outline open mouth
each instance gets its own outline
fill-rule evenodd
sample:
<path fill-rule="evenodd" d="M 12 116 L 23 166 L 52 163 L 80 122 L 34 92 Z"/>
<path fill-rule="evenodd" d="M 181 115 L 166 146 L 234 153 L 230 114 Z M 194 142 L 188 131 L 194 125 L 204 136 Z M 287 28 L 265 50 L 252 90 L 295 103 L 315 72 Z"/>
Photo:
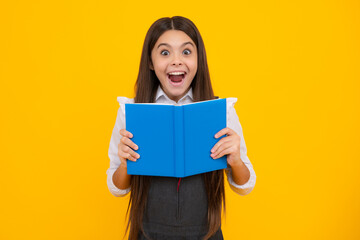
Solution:
<path fill-rule="evenodd" d="M 171 75 L 173 74 L 167 74 L 168 77 L 170 81 L 171 82 L 175 84 L 178 84 L 182 82 L 186 75 L 186 73 L 182 73 L 184 74 Z"/>
<path fill-rule="evenodd" d="M 180 71 L 182 72 L 176 72 L 168 73 L 167 76 L 171 85 L 175 86 L 179 86 L 183 83 L 186 76 L 186 72 Z"/>

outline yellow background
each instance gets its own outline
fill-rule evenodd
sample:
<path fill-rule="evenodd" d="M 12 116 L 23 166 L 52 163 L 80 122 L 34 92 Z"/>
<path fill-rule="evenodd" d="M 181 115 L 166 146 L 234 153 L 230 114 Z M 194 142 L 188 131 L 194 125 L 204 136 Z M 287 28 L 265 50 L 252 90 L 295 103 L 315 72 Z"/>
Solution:
<path fill-rule="evenodd" d="M 360 1 L 285 1 L 146 1 L 9 1 L 0 2 L 0 126 L 1 140 L 0 193 L 0 239 L 121 239 L 125 228 L 125 213 L 129 199 L 113 197 L 106 186 L 106 171 L 109 166 L 107 153 L 118 107 L 116 96 L 134 97 L 133 87 L 137 76 L 142 46 L 146 32 L 152 23 L 160 17 L 180 15 L 190 18 L 197 26 L 204 39 L 215 94 L 221 97 L 237 97 L 236 109 L 242 125 L 249 156 L 257 176 L 256 186 L 248 196 L 240 196 L 231 191 L 226 182 L 227 214 L 222 224 L 225 239 L 360 239 L 359 221 L 360 213 L 360 149 L 360 108 Z"/>

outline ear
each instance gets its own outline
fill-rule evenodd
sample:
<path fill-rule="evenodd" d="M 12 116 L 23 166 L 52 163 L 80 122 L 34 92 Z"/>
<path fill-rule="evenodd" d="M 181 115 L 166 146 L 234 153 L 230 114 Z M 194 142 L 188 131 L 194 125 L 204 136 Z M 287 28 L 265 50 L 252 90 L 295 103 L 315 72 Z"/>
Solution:
<path fill-rule="evenodd" d="M 150 62 L 149 67 L 151 70 L 154 70 L 152 62 Z"/>

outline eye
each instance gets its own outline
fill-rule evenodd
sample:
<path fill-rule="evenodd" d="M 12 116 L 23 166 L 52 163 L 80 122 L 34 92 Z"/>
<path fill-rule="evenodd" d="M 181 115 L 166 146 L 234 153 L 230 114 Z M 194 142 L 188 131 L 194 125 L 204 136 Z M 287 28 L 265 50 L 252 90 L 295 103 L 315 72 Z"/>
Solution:
<path fill-rule="evenodd" d="M 188 49 L 185 49 L 183 52 L 187 55 L 188 55 L 192 52 Z"/>
<path fill-rule="evenodd" d="M 165 52 L 168 53 L 168 54 L 165 54 L 165 55 L 169 55 L 169 52 L 166 50 L 161 51 L 161 53 L 159 54 L 164 55 L 163 53 L 165 53 Z"/>

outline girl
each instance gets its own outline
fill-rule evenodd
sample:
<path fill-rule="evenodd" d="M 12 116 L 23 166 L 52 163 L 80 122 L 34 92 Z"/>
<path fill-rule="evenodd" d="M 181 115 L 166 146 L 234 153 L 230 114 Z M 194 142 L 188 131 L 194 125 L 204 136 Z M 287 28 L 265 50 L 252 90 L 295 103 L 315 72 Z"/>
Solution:
<path fill-rule="evenodd" d="M 181 239 L 223 239 L 221 228 L 221 218 L 222 206 L 225 212 L 224 170 L 219 170 L 182 178 L 128 175 L 127 170 L 126 160 L 135 161 L 141 156 L 135 151 L 141 147 L 129 139 L 133 137 L 131 132 L 125 131 L 125 103 L 158 103 L 179 105 L 194 102 L 215 99 L 211 84 L 204 45 L 201 35 L 193 22 L 186 18 L 178 16 L 170 18 L 161 18 L 154 22 L 148 31 L 144 42 L 139 71 L 135 91 L 135 98 L 117 97 L 120 105 L 111 138 L 109 149 L 110 167 L 107 171 L 107 182 L 110 192 L 115 196 L 124 196 L 130 191 L 130 198 L 128 208 L 129 217 L 126 232 L 130 229 L 129 239 L 154 239 L 158 240 Z M 224 138 L 220 139 L 209 152 L 213 160 L 227 155 L 228 166 L 225 170 L 231 189 L 240 195 L 246 195 L 254 188 L 256 176 L 251 163 L 246 153 L 246 147 L 239 119 L 233 106 L 237 100 L 236 98 L 227 98 L 227 127 L 219 131 L 214 137 L 218 138 L 226 134 Z M 159 145 L 158 154 L 163 154 Z"/>

